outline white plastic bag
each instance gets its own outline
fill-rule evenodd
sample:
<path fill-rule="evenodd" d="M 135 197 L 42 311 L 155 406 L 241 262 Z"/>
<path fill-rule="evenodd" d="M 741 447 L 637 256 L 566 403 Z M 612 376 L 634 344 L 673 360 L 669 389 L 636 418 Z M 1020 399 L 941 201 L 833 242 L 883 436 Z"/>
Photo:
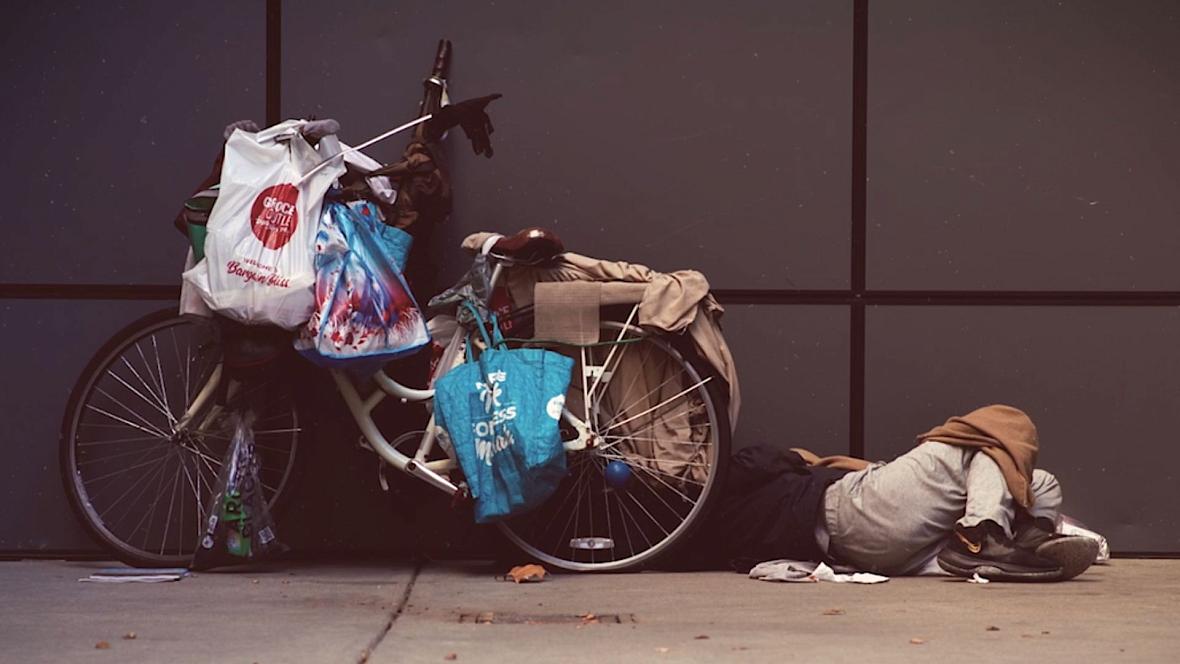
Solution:
<path fill-rule="evenodd" d="M 333 154 L 321 154 L 311 147 L 298 131 L 305 121 L 292 119 L 256 133 L 235 130 L 226 143 L 218 200 L 209 217 L 204 259 L 183 275 L 212 309 L 228 317 L 249 324 L 273 324 L 290 330 L 308 320 L 314 304 L 313 288 L 315 281 L 313 244 L 324 194 L 334 180 L 344 172 L 343 159 L 336 159 L 315 171 L 309 178 L 302 177 Z M 321 141 L 321 146 L 339 149 L 336 141 Z"/>
<path fill-rule="evenodd" d="M 189 281 L 182 279 L 179 306 L 179 313 L 183 315 L 194 315 L 209 319 L 213 314 L 204 300 Z M 187 253 L 182 273 L 192 269 L 197 264 L 191 246 Z"/>

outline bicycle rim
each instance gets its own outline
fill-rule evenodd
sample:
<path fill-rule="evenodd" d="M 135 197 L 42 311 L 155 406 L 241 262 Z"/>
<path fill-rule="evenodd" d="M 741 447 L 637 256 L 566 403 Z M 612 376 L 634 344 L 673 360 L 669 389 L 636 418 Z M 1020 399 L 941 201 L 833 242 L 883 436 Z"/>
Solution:
<path fill-rule="evenodd" d="M 703 518 L 726 457 L 730 433 L 721 404 L 708 377 L 665 340 L 621 323 L 603 322 L 601 337 L 607 344 L 586 348 L 546 345 L 576 359 L 566 408 L 589 424 L 597 439 L 596 447 L 568 454 L 568 474 L 554 495 L 541 507 L 498 524 L 507 538 L 533 558 L 556 567 L 577 571 L 622 571 L 650 564 L 685 540 Z"/>
<path fill-rule="evenodd" d="M 63 424 L 62 466 L 69 495 L 85 525 L 122 560 L 133 564 L 153 566 L 186 565 L 196 548 L 204 512 L 217 479 L 233 431 L 230 410 L 209 399 L 187 430 L 177 431 L 177 423 L 222 361 L 216 325 L 202 318 L 153 315 L 141 326 L 125 332 L 100 352 L 80 379 Z M 287 383 L 280 381 L 251 384 L 236 397 L 251 400 L 257 415 L 254 431 L 264 495 L 273 508 L 291 479 L 299 442 L 300 420 Z"/>

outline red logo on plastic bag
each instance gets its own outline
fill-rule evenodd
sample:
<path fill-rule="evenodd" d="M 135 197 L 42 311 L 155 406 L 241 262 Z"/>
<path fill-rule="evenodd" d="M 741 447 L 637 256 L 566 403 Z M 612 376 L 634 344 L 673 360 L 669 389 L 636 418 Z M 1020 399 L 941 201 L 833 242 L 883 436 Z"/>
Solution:
<path fill-rule="evenodd" d="M 281 248 L 289 241 L 296 229 L 299 221 L 296 203 L 299 191 L 293 185 L 284 183 L 264 189 L 256 198 L 251 209 L 250 218 L 253 234 L 268 248 L 274 250 Z"/>

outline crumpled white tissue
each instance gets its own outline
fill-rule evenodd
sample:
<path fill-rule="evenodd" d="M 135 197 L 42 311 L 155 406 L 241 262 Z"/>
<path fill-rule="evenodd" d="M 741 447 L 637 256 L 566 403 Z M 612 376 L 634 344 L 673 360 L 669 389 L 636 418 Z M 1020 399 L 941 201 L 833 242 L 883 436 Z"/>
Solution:
<path fill-rule="evenodd" d="M 804 583 L 826 582 L 843 583 L 874 584 L 888 581 L 890 577 L 864 572 L 849 571 L 838 573 L 825 563 L 780 559 L 760 563 L 750 570 L 749 578 L 766 581 Z"/>

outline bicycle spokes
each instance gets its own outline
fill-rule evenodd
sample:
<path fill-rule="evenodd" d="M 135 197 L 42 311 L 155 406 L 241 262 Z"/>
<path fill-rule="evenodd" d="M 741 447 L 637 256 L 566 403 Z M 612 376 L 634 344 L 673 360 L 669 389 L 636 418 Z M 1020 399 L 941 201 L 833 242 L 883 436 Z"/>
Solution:
<path fill-rule="evenodd" d="M 289 478 L 301 429 L 288 382 L 271 379 L 240 387 L 221 385 L 221 351 L 216 327 L 207 322 L 171 316 L 133 331 L 99 360 L 93 373 L 79 380 L 84 389 L 66 422 L 63 455 L 69 486 L 89 527 L 125 559 L 140 564 L 183 564 L 194 552 L 205 505 L 219 476 L 230 437 L 228 407 L 239 406 L 258 410 L 255 437 L 263 465 L 260 470 L 265 496 L 271 501 L 281 493 Z M 216 393 L 229 396 L 226 404 L 216 403 Z"/>
<path fill-rule="evenodd" d="M 508 521 L 503 527 L 509 538 L 537 557 L 559 566 L 578 570 L 623 569 L 655 559 L 686 534 L 713 486 L 722 435 L 719 414 L 708 390 L 709 377 L 700 375 L 694 367 L 666 343 L 626 324 L 604 323 L 603 345 L 579 348 L 554 347 L 578 359 L 567 404 L 568 411 L 585 420 L 587 448 L 569 452 L 569 473 L 555 495 L 538 509 Z"/>

